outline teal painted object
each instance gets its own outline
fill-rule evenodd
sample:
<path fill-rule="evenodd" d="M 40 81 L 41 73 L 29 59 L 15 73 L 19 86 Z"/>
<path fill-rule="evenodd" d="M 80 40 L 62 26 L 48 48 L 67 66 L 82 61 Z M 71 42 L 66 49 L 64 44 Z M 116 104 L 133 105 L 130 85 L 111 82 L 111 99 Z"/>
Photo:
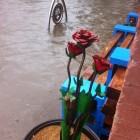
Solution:
<path fill-rule="evenodd" d="M 87 80 L 83 79 L 83 84 L 80 89 L 80 91 L 85 90 L 86 92 L 87 93 L 89 89 L 90 85 L 91 82 Z M 102 97 L 96 96 L 95 99 L 97 102 L 97 109 L 101 107 L 102 107 L 103 104 L 106 98 L 106 96 L 101 98 Z M 71 83 L 70 88 L 74 87 L 75 91 L 76 89 L 76 85 L 74 81 L 74 77 L 77 82 L 77 77 L 73 76 L 71 76 Z M 91 92 L 93 97 L 96 93 L 95 90 L 97 87 L 98 83 L 94 82 Z M 61 88 L 66 91 L 67 90 L 68 84 L 69 79 L 68 79 L 63 83 Z M 106 92 L 106 86 L 105 85 L 101 85 L 101 92 Z"/>
<path fill-rule="evenodd" d="M 85 90 L 86 92 L 87 93 L 89 89 L 90 85 L 91 82 L 87 80 L 83 79 L 83 84 L 80 89 L 80 91 Z M 102 97 L 102 98 L 98 96 L 97 97 L 96 95 L 95 100 L 97 100 L 98 104 L 97 102 L 97 108 L 100 108 L 103 104 L 106 97 Z M 73 76 L 71 76 L 71 83 L 70 88 L 74 87 L 75 91 L 76 89 L 76 85 L 74 81 L 74 77 L 77 82 L 77 77 Z M 96 93 L 95 90 L 97 87 L 98 83 L 94 82 L 91 92 L 93 97 Z M 68 86 L 68 83 L 69 79 L 68 79 L 63 83 L 61 88 L 66 91 Z M 102 85 L 101 86 L 101 92 L 106 92 L 106 86 Z"/>
<path fill-rule="evenodd" d="M 123 37 L 119 40 L 119 42 L 123 42 L 126 37 L 128 33 L 135 34 L 136 34 L 136 27 L 132 27 L 123 25 L 117 24 L 114 28 L 113 36 L 115 36 L 117 32 L 123 32 L 124 33 Z"/>
<path fill-rule="evenodd" d="M 108 136 L 109 136 L 110 132 L 111 131 L 103 128 L 99 128 L 98 133 L 99 138 L 101 135 Z"/>
<path fill-rule="evenodd" d="M 89 87 L 91 82 L 87 80 L 83 79 L 83 85 L 81 87 L 80 91 L 85 90 L 87 93 L 89 89 Z M 71 83 L 70 88 L 74 87 L 75 91 L 76 89 L 76 85 L 74 81 L 74 77 L 77 82 L 77 77 L 75 76 L 71 76 Z M 98 84 L 99 83 L 94 82 L 92 89 L 92 96 L 94 96 L 96 94 L 95 90 Z M 69 80 L 68 78 L 62 85 L 62 89 L 65 90 L 67 89 Z M 106 86 L 102 85 L 101 88 L 101 92 L 106 92 Z M 102 99 L 102 98 L 98 96 L 98 98 Z"/>
<path fill-rule="evenodd" d="M 136 19 L 136 23 L 137 25 L 139 14 L 138 13 L 130 12 L 129 12 L 127 16 L 126 23 L 127 24 L 131 23 L 130 22 L 130 18 L 132 17 Z"/>
<path fill-rule="evenodd" d="M 87 126 L 89 126 L 97 135 L 99 132 L 99 127 L 100 129 L 103 125 L 104 119 L 104 114 L 101 113 L 101 109 L 106 99 L 106 96 L 101 98 L 102 97 L 97 96 L 93 99 L 97 101 L 97 106 L 96 110 L 92 112 L 91 116 L 96 119 L 94 119 L 94 123 L 92 124 L 87 124 Z M 90 85 L 91 82 L 87 80 L 83 79 L 83 85 L 81 86 L 80 91 L 85 90 L 87 92 L 88 92 Z M 74 87 L 75 91 L 76 89 L 76 85 L 74 81 L 74 77 L 77 82 L 77 77 L 73 76 L 71 76 L 71 83 L 70 88 Z M 98 83 L 94 82 L 91 92 L 93 97 L 96 93 L 95 90 L 97 87 Z M 66 91 L 68 86 L 69 79 L 68 79 L 63 83 L 61 88 Z M 106 86 L 102 85 L 101 86 L 101 92 L 106 92 Z M 62 103 L 62 118 L 64 118 L 63 105 Z"/>
<path fill-rule="evenodd" d="M 112 65 L 116 65 L 115 64 L 120 66 L 127 67 L 130 60 L 130 49 L 123 48 L 119 47 L 116 47 L 114 51 L 112 53 L 110 57 L 110 62 Z M 111 80 L 113 71 L 112 69 L 108 71 L 108 73 L 106 85 L 108 86 Z"/>
<path fill-rule="evenodd" d="M 113 52 L 110 57 L 110 63 L 113 64 L 121 65 L 122 66 L 127 67 L 130 60 L 130 49 L 123 48 L 119 47 L 116 47 L 116 48 Z"/>

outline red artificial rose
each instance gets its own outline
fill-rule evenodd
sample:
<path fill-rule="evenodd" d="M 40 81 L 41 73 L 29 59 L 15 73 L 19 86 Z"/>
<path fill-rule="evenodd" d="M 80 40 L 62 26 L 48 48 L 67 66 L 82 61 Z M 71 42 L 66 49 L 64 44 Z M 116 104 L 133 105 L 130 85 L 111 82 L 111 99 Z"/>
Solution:
<path fill-rule="evenodd" d="M 79 48 L 76 44 L 72 42 L 68 42 L 67 47 L 67 51 L 69 55 L 72 54 L 73 56 L 74 57 L 78 55 L 83 53 L 83 50 Z"/>
<path fill-rule="evenodd" d="M 93 32 L 85 30 L 79 30 L 75 32 L 72 36 L 74 40 L 82 46 L 84 47 L 88 47 L 94 42 L 99 42 L 100 39 L 96 36 L 95 35 Z"/>
<path fill-rule="evenodd" d="M 93 57 L 95 65 L 95 68 L 96 72 L 100 74 L 106 71 L 107 70 L 111 69 L 112 65 L 108 62 L 110 61 L 108 61 L 104 58 L 97 55 L 94 55 Z"/>

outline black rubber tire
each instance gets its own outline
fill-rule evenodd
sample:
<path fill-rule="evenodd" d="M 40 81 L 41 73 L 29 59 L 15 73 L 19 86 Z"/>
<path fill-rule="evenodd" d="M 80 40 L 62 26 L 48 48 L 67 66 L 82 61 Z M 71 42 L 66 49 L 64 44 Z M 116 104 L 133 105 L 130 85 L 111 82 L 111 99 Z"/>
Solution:
<path fill-rule="evenodd" d="M 63 5 L 61 3 L 57 3 L 54 7 L 52 14 L 52 19 L 55 24 L 59 24 L 61 21 L 63 17 Z M 56 11 L 57 9 L 61 10 L 59 12 L 61 13 L 57 13 L 57 16 L 56 14 L 55 16 L 56 13 L 54 13 L 58 11 Z M 58 19 L 57 18 L 58 15 Z"/>

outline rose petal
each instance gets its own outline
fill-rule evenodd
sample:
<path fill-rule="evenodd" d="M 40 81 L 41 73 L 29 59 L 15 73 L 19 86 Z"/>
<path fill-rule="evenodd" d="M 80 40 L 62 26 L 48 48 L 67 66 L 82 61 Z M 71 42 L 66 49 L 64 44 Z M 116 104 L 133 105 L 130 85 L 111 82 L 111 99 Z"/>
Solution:
<path fill-rule="evenodd" d="M 88 42 L 84 39 L 80 39 L 78 40 L 82 43 Z"/>
<path fill-rule="evenodd" d="M 72 42 L 68 42 L 67 48 L 69 55 L 71 53 L 75 56 L 79 55 L 79 54 L 83 53 L 83 50 L 76 45 L 76 44 Z"/>
<path fill-rule="evenodd" d="M 81 29 L 81 30 L 76 31 L 72 36 L 75 41 L 80 44 L 84 47 L 88 47 L 94 42 L 99 42 L 99 39 L 95 38 L 95 36 L 93 32 L 91 31 Z"/>
<path fill-rule="evenodd" d="M 94 55 L 93 57 L 95 65 L 95 66 L 97 73 L 100 73 L 105 71 L 109 69 L 111 69 L 112 65 L 108 62 L 110 61 L 105 60 L 104 58 L 97 55 Z"/>

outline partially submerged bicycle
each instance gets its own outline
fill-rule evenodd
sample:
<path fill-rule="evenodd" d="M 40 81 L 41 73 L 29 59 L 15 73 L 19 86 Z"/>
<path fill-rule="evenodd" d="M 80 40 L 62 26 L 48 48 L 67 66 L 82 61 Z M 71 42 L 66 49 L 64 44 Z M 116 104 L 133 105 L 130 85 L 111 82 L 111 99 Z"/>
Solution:
<path fill-rule="evenodd" d="M 66 5 L 64 0 L 53 0 L 51 6 L 49 13 L 48 24 L 48 29 L 50 29 L 51 17 L 52 19 L 52 20 L 55 24 L 59 24 L 62 20 L 64 16 L 65 13 L 65 21 L 67 21 L 67 12 Z"/>

